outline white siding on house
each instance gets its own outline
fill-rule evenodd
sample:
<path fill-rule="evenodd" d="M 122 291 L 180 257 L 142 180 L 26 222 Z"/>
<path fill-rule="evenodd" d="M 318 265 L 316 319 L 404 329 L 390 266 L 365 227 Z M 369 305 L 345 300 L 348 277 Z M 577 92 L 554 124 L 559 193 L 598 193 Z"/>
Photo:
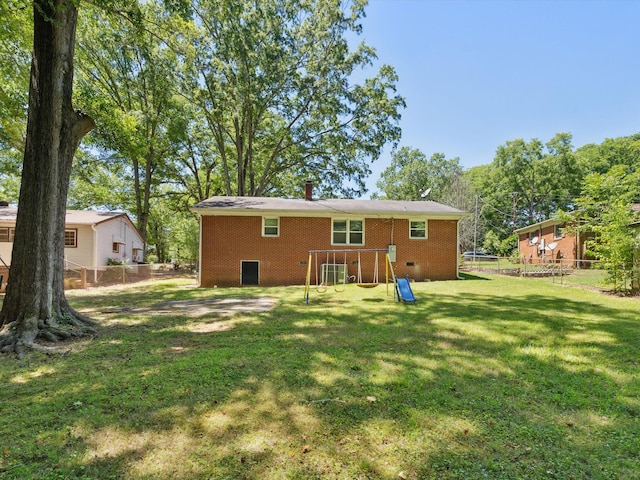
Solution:
<path fill-rule="evenodd" d="M 66 225 L 66 229 L 72 229 L 77 231 L 76 242 L 77 240 L 77 247 L 65 247 L 64 252 L 65 260 L 77 265 L 70 265 L 73 267 L 78 265 L 85 266 L 94 266 L 93 253 L 93 232 L 90 225 Z"/>
<path fill-rule="evenodd" d="M 64 252 L 65 260 L 71 263 L 71 268 L 80 265 L 88 268 L 107 265 L 109 258 L 115 259 L 120 262 L 124 261 L 128 263 L 142 261 L 143 254 L 142 250 L 143 242 L 134 225 L 126 214 L 111 212 L 83 211 L 67 210 L 65 230 L 76 230 L 76 247 L 65 247 Z M 16 207 L 0 207 L 0 227 L 14 228 L 17 212 Z M 0 242 L 0 255 L 6 264 L 10 264 L 13 242 Z M 113 248 L 114 241 L 119 243 L 119 251 L 114 253 Z M 134 256 L 134 247 L 136 251 Z"/>

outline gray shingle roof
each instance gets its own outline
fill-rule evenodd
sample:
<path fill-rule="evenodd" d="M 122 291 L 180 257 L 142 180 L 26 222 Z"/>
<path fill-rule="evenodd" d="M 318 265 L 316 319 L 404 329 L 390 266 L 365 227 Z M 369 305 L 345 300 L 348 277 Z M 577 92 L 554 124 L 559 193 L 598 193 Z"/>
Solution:
<path fill-rule="evenodd" d="M 315 215 L 328 214 L 332 215 L 341 214 L 349 215 L 396 216 L 422 215 L 461 218 L 467 215 L 465 212 L 433 201 L 405 201 L 383 200 L 343 199 L 315 199 L 311 200 L 264 197 L 242 197 L 216 196 L 203 201 L 195 205 L 191 210 L 202 215 L 215 215 L 237 213 L 251 213 L 260 214 L 266 212 L 288 214 Z"/>
<path fill-rule="evenodd" d="M 67 225 L 75 224 L 78 225 L 91 225 L 96 224 L 115 218 L 126 215 L 125 213 L 117 212 L 85 211 L 75 210 L 66 210 L 66 219 L 65 221 Z M 0 207 L 0 221 L 12 222 L 16 222 L 18 208 L 14 207 Z"/>

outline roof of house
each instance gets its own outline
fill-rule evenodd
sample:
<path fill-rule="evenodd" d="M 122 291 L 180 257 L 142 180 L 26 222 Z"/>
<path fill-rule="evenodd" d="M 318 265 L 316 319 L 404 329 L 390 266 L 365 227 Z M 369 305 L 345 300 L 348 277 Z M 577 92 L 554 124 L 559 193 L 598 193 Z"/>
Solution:
<path fill-rule="evenodd" d="M 548 219 L 543 221 L 523 227 L 515 230 L 514 233 L 519 234 L 527 233 L 551 226 L 556 225 L 560 225 L 564 223 L 563 221 L 556 219 Z"/>
<path fill-rule="evenodd" d="M 466 212 L 432 201 L 405 201 L 383 200 L 343 199 L 316 199 L 308 200 L 295 198 L 291 199 L 268 197 L 244 197 L 216 196 L 203 201 L 195 205 L 191 210 L 201 215 L 257 215 L 268 213 L 289 216 L 309 216 L 361 215 L 387 217 L 396 217 L 421 215 L 457 219 L 467 216 Z"/>
<path fill-rule="evenodd" d="M 122 217 L 128 218 L 127 214 L 122 212 L 106 212 L 86 210 L 67 210 L 65 223 L 68 225 L 72 224 L 77 225 L 95 225 L 115 218 Z M 4 206 L 6 207 L 0 207 L 0 222 L 4 221 L 15 223 L 17 216 L 18 208 L 16 207 Z"/>

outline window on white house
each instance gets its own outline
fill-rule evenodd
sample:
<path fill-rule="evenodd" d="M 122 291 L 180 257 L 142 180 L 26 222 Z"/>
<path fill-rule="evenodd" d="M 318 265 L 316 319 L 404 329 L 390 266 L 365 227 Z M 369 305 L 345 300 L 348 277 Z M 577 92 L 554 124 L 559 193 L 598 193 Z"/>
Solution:
<path fill-rule="evenodd" d="M 263 236 L 268 237 L 279 237 L 279 218 L 276 217 L 274 218 L 263 217 Z"/>
<path fill-rule="evenodd" d="M 335 219 L 332 224 L 332 243 L 342 245 L 364 245 L 364 220 L 357 220 Z"/>
<path fill-rule="evenodd" d="M 64 237 L 64 246 L 70 248 L 76 248 L 77 246 L 77 230 L 73 229 L 68 229 L 70 230 L 65 230 Z"/>
<path fill-rule="evenodd" d="M 428 237 L 427 232 L 427 228 L 428 224 L 426 220 L 410 220 L 410 239 L 427 239 Z"/>
<path fill-rule="evenodd" d="M 15 230 L 14 228 L 6 227 L 1 227 L 0 230 L 0 242 L 14 242 Z"/>
<path fill-rule="evenodd" d="M 120 245 L 122 244 L 115 242 L 113 242 L 112 245 L 112 252 L 115 253 L 120 253 Z"/>

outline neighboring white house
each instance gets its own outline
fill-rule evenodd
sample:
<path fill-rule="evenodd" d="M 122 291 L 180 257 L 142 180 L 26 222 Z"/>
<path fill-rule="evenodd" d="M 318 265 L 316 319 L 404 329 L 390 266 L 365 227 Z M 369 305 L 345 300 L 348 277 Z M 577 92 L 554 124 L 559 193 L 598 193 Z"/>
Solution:
<path fill-rule="evenodd" d="M 81 266 L 88 268 L 107 265 L 109 258 L 122 262 L 134 263 L 143 262 L 143 241 L 128 215 L 124 213 L 91 211 L 67 210 L 66 214 L 65 237 L 65 260 L 70 263 L 72 267 Z M 17 212 L 17 208 L 13 207 L 0 205 L 0 255 L 6 264 L 10 265 L 14 236 Z"/>

